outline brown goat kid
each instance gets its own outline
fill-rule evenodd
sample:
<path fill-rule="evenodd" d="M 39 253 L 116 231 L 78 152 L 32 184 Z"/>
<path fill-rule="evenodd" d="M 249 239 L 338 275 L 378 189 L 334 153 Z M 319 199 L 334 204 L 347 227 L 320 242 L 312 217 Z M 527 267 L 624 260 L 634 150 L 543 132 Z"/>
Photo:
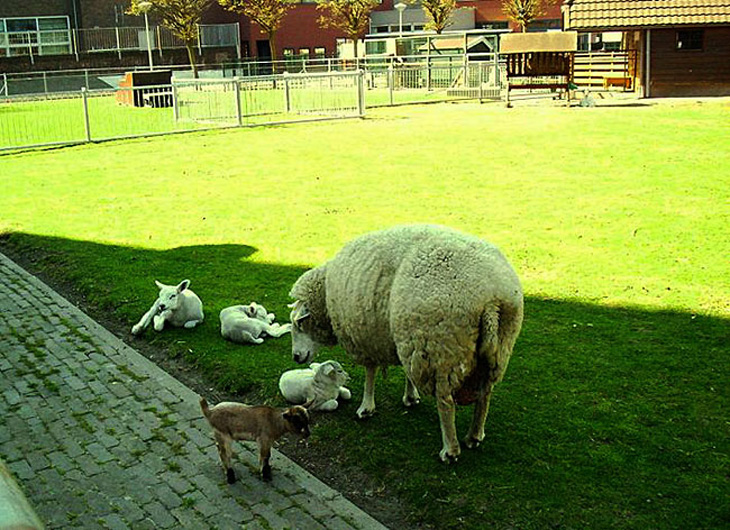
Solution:
<path fill-rule="evenodd" d="M 210 408 L 205 398 L 201 398 L 200 403 L 203 414 L 213 429 L 221 462 L 226 472 L 228 484 L 235 483 L 236 477 L 231 465 L 232 450 L 231 445 L 233 440 L 257 441 L 259 455 L 259 469 L 263 480 L 271 480 L 270 454 L 273 443 L 286 433 L 293 433 L 308 437 L 310 433 L 309 428 L 309 414 L 303 406 L 295 406 L 283 410 L 264 405 L 251 406 L 233 402 L 222 402 Z"/>

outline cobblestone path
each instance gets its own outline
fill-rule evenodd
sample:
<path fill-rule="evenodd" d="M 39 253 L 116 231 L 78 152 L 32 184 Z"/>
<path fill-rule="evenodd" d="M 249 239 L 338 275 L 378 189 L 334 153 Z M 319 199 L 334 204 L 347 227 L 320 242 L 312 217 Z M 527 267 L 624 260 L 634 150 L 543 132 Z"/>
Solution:
<path fill-rule="evenodd" d="M 273 455 L 274 480 L 267 484 L 256 477 L 256 447 L 237 443 L 235 464 L 239 481 L 231 487 L 226 483 L 209 428 L 201 417 L 197 394 L 139 354 L 33 276 L 0 253 L 0 456 L 11 470 L 47 528 L 121 529 L 174 528 L 196 529 L 259 528 L 284 529 L 385 529 L 381 524 L 278 452 Z"/>

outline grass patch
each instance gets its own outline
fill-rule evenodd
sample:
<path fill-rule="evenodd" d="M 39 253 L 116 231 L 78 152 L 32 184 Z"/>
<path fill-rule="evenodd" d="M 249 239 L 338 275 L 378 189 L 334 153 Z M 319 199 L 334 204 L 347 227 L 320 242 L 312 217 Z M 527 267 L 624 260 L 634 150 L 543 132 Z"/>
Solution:
<path fill-rule="evenodd" d="M 667 528 L 718 528 L 730 524 L 730 424 L 728 420 L 730 366 L 727 356 L 730 285 L 727 272 L 730 172 L 726 135 L 728 103 L 716 103 L 592 109 L 516 108 L 463 104 L 372 111 L 365 120 L 187 135 L 0 157 L 7 193 L 0 195 L 0 232 L 6 232 L 3 245 L 35 259 L 37 267 L 71 282 L 89 301 L 131 327 L 156 298 L 154 279 L 173 284 L 187 277 L 204 303 L 206 321 L 194 330 L 147 331 L 141 338 L 180 354 L 226 389 L 255 401 L 283 404 L 277 390 L 278 375 L 293 366 L 288 338 L 272 339 L 260 346 L 236 346 L 220 339 L 217 314 L 224 306 L 256 300 L 286 320 L 289 287 L 304 270 L 331 257 L 348 239 L 367 231 L 405 222 L 440 222 L 498 243 L 520 274 L 527 294 L 525 324 L 504 382 L 496 388 L 482 449 L 464 452 L 456 467 L 436 462 L 441 442 L 433 399 L 406 413 L 401 406 L 402 376 L 397 368 L 376 385 L 377 416 L 363 424 L 353 419 L 364 376 L 337 347 L 319 356 L 339 360 L 351 374 L 354 400 L 313 430 L 310 446 L 343 468 L 358 467 L 375 479 L 374 494 L 395 492 L 408 502 L 414 519 L 439 528 Z M 457 415 L 458 433 L 465 434 L 472 410 L 464 406 Z"/>

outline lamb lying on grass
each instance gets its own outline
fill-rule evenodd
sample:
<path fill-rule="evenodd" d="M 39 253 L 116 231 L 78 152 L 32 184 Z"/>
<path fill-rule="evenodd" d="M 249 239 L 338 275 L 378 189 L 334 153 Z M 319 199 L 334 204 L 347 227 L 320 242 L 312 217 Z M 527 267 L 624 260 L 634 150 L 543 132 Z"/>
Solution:
<path fill-rule="evenodd" d="M 267 312 L 263 305 L 252 302 L 247 305 L 239 305 L 227 307 L 220 312 L 221 334 L 224 338 L 236 343 L 243 344 L 247 343 L 260 344 L 264 342 L 264 335 L 277 338 L 289 332 L 292 324 L 281 325 L 274 322 L 275 314 Z"/>
<path fill-rule="evenodd" d="M 191 329 L 203 321 L 204 317 L 201 300 L 193 291 L 189 289 L 190 281 L 186 279 L 176 286 L 165 285 L 155 279 L 155 283 L 159 289 L 159 296 L 152 306 L 143 316 L 138 323 L 133 326 L 131 332 L 135 335 L 139 334 L 153 322 L 153 326 L 156 331 L 161 331 L 167 321 L 173 326 Z"/>
<path fill-rule="evenodd" d="M 401 363 L 407 378 L 402 402 L 408 407 L 419 402 L 419 389 L 436 397 L 443 443 L 439 456 L 445 462 L 456 460 L 460 453 L 455 426 L 455 403 L 475 403 L 472 423 L 465 440 L 467 447 L 477 447 L 485 437 L 484 428 L 493 388 L 503 377 L 522 325 L 523 315 L 523 293 L 518 277 L 506 259 L 496 247 L 478 238 L 443 227 L 428 225 L 398 226 L 364 235 L 347 244 L 332 260 L 303 274 L 292 287 L 290 296 L 296 300 L 291 314 L 293 359 L 301 364 L 310 362 L 320 346 L 339 344 L 366 370 L 365 391 L 357 414 L 361 419 L 375 412 L 374 379 L 377 368 Z"/>
<path fill-rule="evenodd" d="M 351 391 L 344 386 L 349 379 L 348 375 L 337 361 L 330 360 L 323 363 L 312 363 L 309 368 L 291 370 L 282 374 L 279 383 L 280 390 L 285 399 L 290 403 L 304 406 L 310 410 L 319 411 L 332 411 L 338 408 L 338 398 L 349 400 L 351 396 Z"/>

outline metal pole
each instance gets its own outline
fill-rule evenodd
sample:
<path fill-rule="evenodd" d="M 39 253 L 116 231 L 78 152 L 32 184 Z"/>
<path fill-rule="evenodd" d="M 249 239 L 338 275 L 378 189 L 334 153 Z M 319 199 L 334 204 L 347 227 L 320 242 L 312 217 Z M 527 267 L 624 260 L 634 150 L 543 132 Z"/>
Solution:
<path fill-rule="evenodd" d="M 235 102 L 236 106 L 236 110 L 237 122 L 239 127 L 243 125 L 242 118 L 242 113 L 241 96 L 240 85 L 238 77 L 234 77 L 233 81 L 234 85 L 234 92 L 236 100 Z"/>
<path fill-rule="evenodd" d="M 358 70 L 357 75 L 358 106 L 358 112 L 360 117 L 365 117 L 365 102 L 364 79 L 364 70 Z"/>
<path fill-rule="evenodd" d="M 394 103 L 394 93 L 393 95 L 394 89 L 394 69 L 392 63 L 388 68 L 388 73 L 387 77 L 389 96 L 389 100 L 391 107 Z"/>
<path fill-rule="evenodd" d="M 8 96 L 9 94 L 9 89 L 8 85 L 7 74 L 5 73 L 3 73 L 3 84 L 4 88 L 5 96 Z"/>
<path fill-rule="evenodd" d="M 288 114 L 291 110 L 290 91 L 289 78 L 289 73 L 285 71 L 283 74 L 284 83 L 285 105 L 285 110 Z"/>
<path fill-rule="evenodd" d="M 119 27 L 117 26 L 115 27 L 116 45 L 119 61 L 122 58 L 120 42 Z"/>
<path fill-rule="evenodd" d="M 149 69 L 153 71 L 153 59 L 151 42 L 149 32 L 150 34 L 149 27 L 148 14 L 146 10 L 144 13 L 145 25 L 145 31 L 147 47 L 148 55 Z"/>
<path fill-rule="evenodd" d="M 89 113 L 88 102 L 87 89 L 83 87 L 81 89 L 83 104 L 84 117 L 85 131 L 86 141 L 91 142 L 90 120 Z"/>
<path fill-rule="evenodd" d="M 172 83 L 172 99 L 173 109 L 174 121 L 177 123 L 179 120 L 179 104 L 177 91 L 177 87 L 173 78 Z"/>

